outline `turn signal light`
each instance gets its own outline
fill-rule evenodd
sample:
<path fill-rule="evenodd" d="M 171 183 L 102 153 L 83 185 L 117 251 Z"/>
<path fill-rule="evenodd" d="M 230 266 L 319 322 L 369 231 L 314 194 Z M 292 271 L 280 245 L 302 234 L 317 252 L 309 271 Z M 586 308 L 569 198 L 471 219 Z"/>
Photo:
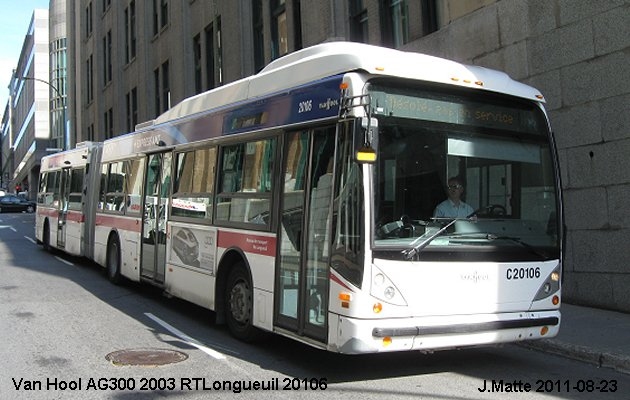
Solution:
<path fill-rule="evenodd" d="M 549 330 L 550 329 L 546 326 L 545 326 L 541 328 L 540 332 L 541 336 L 543 336 L 547 334 Z"/>
<path fill-rule="evenodd" d="M 555 295 L 556 296 L 553 296 L 552 300 L 552 304 L 554 305 L 558 305 L 560 301 L 559 296 Z"/>
<path fill-rule="evenodd" d="M 375 303 L 373 306 L 373 312 L 377 314 L 381 312 L 383 307 L 381 303 Z"/>
<path fill-rule="evenodd" d="M 392 338 L 388 336 L 387 336 L 382 339 L 383 348 L 389 346 L 392 342 Z"/>
<path fill-rule="evenodd" d="M 341 301 L 341 307 L 344 308 L 349 308 L 349 303 L 351 299 L 351 295 L 349 293 L 341 292 L 338 297 Z"/>

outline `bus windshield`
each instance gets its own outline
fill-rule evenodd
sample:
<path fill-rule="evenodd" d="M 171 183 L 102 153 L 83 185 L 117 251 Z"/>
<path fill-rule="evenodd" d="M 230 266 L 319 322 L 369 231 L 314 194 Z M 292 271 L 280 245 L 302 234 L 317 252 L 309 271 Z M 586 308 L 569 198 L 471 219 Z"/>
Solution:
<path fill-rule="evenodd" d="M 542 260 L 558 258 L 559 252 L 557 184 L 547 123 L 543 112 L 536 104 L 487 93 L 473 96 L 465 92 L 445 92 L 372 83 L 369 87 L 373 112 L 379 121 L 377 162 L 374 167 L 374 191 L 373 246 L 375 251 L 384 254 L 417 254 L 420 259 L 473 259 L 480 254 L 479 260 Z"/>

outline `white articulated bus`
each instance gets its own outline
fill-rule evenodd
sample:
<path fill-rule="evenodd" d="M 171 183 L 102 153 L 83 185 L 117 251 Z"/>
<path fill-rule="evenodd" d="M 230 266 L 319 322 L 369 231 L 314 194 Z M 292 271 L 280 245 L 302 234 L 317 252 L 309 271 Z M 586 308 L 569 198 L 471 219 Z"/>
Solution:
<path fill-rule="evenodd" d="M 85 205 L 94 207 L 93 242 L 92 252 L 83 252 L 105 267 L 112 281 L 124 277 L 157 285 L 169 294 L 214 310 L 235 336 L 248 341 L 262 330 L 278 333 L 326 350 L 350 354 L 393 351 L 447 349 L 556 336 L 560 323 L 562 256 L 562 211 L 557 157 L 541 93 L 499 72 L 424 55 L 353 43 L 328 43 L 301 50 L 276 60 L 255 75 L 185 100 L 136 132 L 105 141 L 96 168 L 101 174 L 98 184 L 87 186 Z M 473 211 L 460 216 L 436 215 L 436 206 L 447 198 L 450 179 Z M 54 246 L 52 227 L 58 226 L 54 212 L 47 212 L 37 226 L 39 240 Z M 66 236 L 64 249 L 79 236 Z M 45 185 L 39 198 L 44 201 L 48 189 Z"/>

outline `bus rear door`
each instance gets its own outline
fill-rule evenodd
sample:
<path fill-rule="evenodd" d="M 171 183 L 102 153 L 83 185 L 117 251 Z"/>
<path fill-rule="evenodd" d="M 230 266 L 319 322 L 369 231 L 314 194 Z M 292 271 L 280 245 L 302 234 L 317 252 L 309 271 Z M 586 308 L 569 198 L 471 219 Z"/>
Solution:
<path fill-rule="evenodd" d="M 166 249 L 166 225 L 168 209 L 168 201 L 171 189 L 171 173 L 172 153 L 157 153 L 148 155 L 143 200 L 144 207 L 143 220 L 141 254 L 141 277 L 157 283 L 163 283 L 165 275 Z"/>

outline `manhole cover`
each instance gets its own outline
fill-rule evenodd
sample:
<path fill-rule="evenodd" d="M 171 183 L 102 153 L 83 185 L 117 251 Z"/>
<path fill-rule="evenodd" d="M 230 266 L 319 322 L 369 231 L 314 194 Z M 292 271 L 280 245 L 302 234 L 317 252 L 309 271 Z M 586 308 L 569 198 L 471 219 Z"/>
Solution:
<path fill-rule="evenodd" d="M 110 353 L 105 356 L 106 359 L 116 366 L 157 366 L 175 363 L 183 361 L 187 359 L 188 355 L 179 351 L 160 349 L 128 349 L 126 350 L 121 350 Z"/>

